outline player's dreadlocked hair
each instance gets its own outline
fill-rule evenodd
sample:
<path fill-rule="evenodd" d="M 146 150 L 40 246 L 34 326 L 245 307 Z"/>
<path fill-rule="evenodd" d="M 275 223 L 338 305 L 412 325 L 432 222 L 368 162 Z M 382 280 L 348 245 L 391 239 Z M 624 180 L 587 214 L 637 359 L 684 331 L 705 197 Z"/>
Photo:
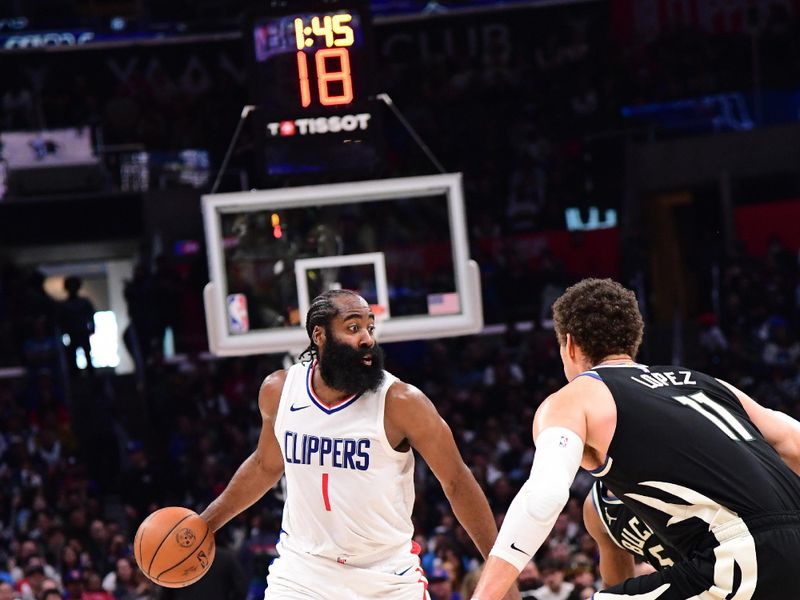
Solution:
<path fill-rule="evenodd" d="M 307 313 L 306 322 L 306 328 L 310 343 L 308 347 L 298 356 L 300 362 L 307 356 L 309 360 L 315 359 L 318 355 L 318 346 L 314 343 L 312 335 L 314 328 L 318 325 L 324 327 L 328 325 L 333 317 L 338 314 L 338 309 L 334 303 L 335 299 L 343 295 L 358 296 L 356 292 L 350 290 L 340 289 L 333 289 L 325 292 L 317 296 L 312 302 Z"/>

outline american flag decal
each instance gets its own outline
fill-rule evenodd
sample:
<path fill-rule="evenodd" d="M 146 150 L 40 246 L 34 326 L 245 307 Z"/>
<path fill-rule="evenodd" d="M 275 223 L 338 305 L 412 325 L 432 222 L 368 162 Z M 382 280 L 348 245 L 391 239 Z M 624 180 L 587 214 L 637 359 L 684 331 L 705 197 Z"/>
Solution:
<path fill-rule="evenodd" d="M 429 294 L 427 298 L 429 315 L 440 315 L 457 314 L 461 312 L 459 296 L 455 291 L 451 293 L 445 293 Z"/>

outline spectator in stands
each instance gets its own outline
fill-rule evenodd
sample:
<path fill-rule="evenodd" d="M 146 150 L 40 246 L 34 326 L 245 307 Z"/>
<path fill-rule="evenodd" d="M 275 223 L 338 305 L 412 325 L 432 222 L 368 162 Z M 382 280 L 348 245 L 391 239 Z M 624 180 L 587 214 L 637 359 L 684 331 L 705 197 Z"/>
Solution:
<path fill-rule="evenodd" d="M 180 325 L 180 300 L 182 283 L 179 275 L 170 258 L 164 254 L 159 254 L 155 260 L 155 269 L 153 273 L 153 296 L 154 304 L 147 308 L 155 314 L 155 328 L 153 335 L 152 343 L 162 346 L 167 329 L 171 328 L 173 334 L 178 333 Z"/>
<path fill-rule="evenodd" d="M 26 338 L 23 344 L 23 354 L 28 373 L 32 378 L 42 371 L 54 375 L 59 372 L 59 363 L 60 357 L 58 343 L 51 330 L 48 329 L 48 317 L 44 314 L 40 314 L 31 320 L 30 334 Z"/>
<path fill-rule="evenodd" d="M 115 600 L 114 596 L 110 593 L 102 588 L 102 580 L 98 572 L 94 570 L 87 570 L 84 575 L 84 589 L 81 600 Z"/>
<path fill-rule="evenodd" d="M 550 549 L 561 545 L 568 546 L 569 552 L 570 556 L 576 548 L 577 537 L 581 531 L 581 527 L 580 522 L 570 518 L 565 509 L 558 517 L 547 539 L 546 547 Z"/>
<path fill-rule="evenodd" d="M 70 371 L 77 372 L 78 368 L 76 358 L 78 349 L 83 349 L 88 372 L 93 373 L 94 369 L 91 358 L 91 344 L 90 339 L 95 331 L 94 317 L 95 309 L 92 303 L 89 299 L 79 295 L 82 284 L 81 278 L 74 276 L 67 276 L 64 281 L 64 288 L 68 295 L 67 299 L 61 302 L 59 306 L 59 322 L 63 333 L 69 336 L 69 341 L 67 345 L 67 363 Z"/>
<path fill-rule="evenodd" d="M 94 519 L 90 521 L 89 530 L 89 538 L 87 546 L 87 551 L 91 559 L 93 567 L 100 571 L 105 572 L 112 566 L 110 562 L 109 533 L 106 523 L 101 519 Z"/>
<path fill-rule="evenodd" d="M 428 591 L 431 600 L 460 600 L 460 594 L 454 590 L 453 582 L 447 570 L 441 567 L 435 569 L 427 576 L 428 582 Z"/>
<path fill-rule="evenodd" d="M 594 596 L 594 594 L 599 590 L 594 586 L 588 585 L 590 586 L 577 586 L 571 595 L 569 600 L 591 600 Z"/>
<path fill-rule="evenodd" d="M 116 600 L 150 600 L 156 598 L 155 587 L 142 575 L 137 566 L 131 558 L 122 558 L 117 560 L 116 568 L 104 578 L 102 586 L 106 591 L 110 591 Z"/>
<path fill-rule="evenodd" d="M 62 580 L 66 582 L 67 574 L 80 568 L 80 558 L 74 542 L 64 545 L 61 551 L 58 565 Z"/>
<path fill-rule="evenodd" d="M 158 320 L 153 309 L 155 298 L 153 279 L 146 264 L 140 261 L 134 268 L 133 278 L 125 283 L 124 292 L 130 323 L 128 327 L 123 333 L 123 339 L 127 349 L 133 359 L 138 373 L 142 378 L 152 349 L 154 345 Z"/>
<path fill-rule="evenodd" d="M 227 545 L 227 540 L 224 531 L 217 532 L 216 541 L 217 545 L 215 558 L 208 572 L 197 582 L 187 587 L 174 589 L 166 588 L 160 588 L 159 600 L 246 600 L 248 587 L 243 569 L 236 555 Z"/>
<path fill-rule="evenodd" d="M 107 560 L 109 560 L 111 564 L 116 564 L 117 559 L 130 556 L 131 550 L 129 545 L 127 536 L 120 532 L 112 534 L 111 540 L 109 546 Z M 101 573 L 104 570 L 100 569 Z"/>
<path fill-rule="evenodd" d="M 598 587 L 597 579 L 594 573 L 594 566 L 592 562 L 578 566 L 572 566 L 567 574 L 567 578 L 575 586 L 568 600 L 583 600 L 586 598 L 591 598 L 591 594 L 597 591 Z"/>
<path fill-rule="evenodd" d="M 541 566 L 541 572 L 543 581 L 543 585 L 533 591 L 532 597 L 538 600 L 567 600 L 574 589 L 575 585 L 565 580 L 565 567 L 563 563 L 555 560 L 545 560 Z"/>
<path fill-rule="evenodd" d="M 519 167 L 513 172 L 509 184 L 510 193 L 507 203 L 506 215 L 510 230 L 515 231 L 525 231 L 534 229 L 541 225 L 540 214 L 543 210 L 546 199 L 546 188 L 547 184 L 545 170 L 530 160 L 523 160 Z"/>
<path fill-rule="evenodd" d="M 22 310 L 24 320 L 29 324 L 36 320 L 41 318 L 44 334 L 48 336 L 53 336 L 56 323 L 57 306 L 55 301 L 49 295 L 44 288 L 46 276 L 41 271 L 35 270 L 28 275 Z"/>
<path fill-rule="evenodd" d="M 43 564 L 37 559 L 32 559 L 25 569 L 25 574 L 24 578 L 18 581 L 16 587 L 22 599 L 23 600 L 36 600 L 43 590 L 46 578 Z"/>
<path fill-rule="evenodd" d="M 467 572 L 462 581 L 460 592 L 460 597 L 464 600 L 464 599 L 468 600 L 472 597 L 482 570 L 482 566 L 478 566 Z"/>
<path fill-rule="evenodd" d="M 129 467 L 121 474 L 120 491 L 125 502 L 126 511 L 131 522 L 141 522 L 150 511 L 150 505 L 162 494 L 164 480 L 160 477 L 160 472 L 151 465 L 149 456 L 142 442 L 133 440 L 128 445 L 128 455 Z"/>
<path fill-rule="evenodd" d="M 25 84 L 21 74 L 14 74 L 4 83 L 5 91 L 0 102 L 2 107 L 2 129 L 7 131 L 32 129 L 35 124 L 34 100 L 30 89 Z"/>
<path fill-rule="evenodd" d="M 6 581 L 0 581 L 0 600 L 18 600 L 19 598 L 10 582 Z M 58 599 L 60 600 L 60 594 Z"/>
<path fill-rule="evenodd" d="M 776 316 L 769 321 L 769 336 L 762 353 L 762 360 L 766 365 L 771 366 L 789 367 L 795 363 L 800 356 L 800 341 L 790 335 L 789 330 L 789 324 L 788 320 L 782 317 Z"/>
<path fill-rule="evenodd" d="M 728 350 L 728 341 L 718 322 L 716 314 L 709 312 L 700 315 L 697 320 L 700 329 L 698 342 L 702 350 L 712 357 L 718 357 L 723 354 Z M 719 361 L 712 360 L 712 364 Z"/>
<path fill-rule="evenodd" d="M 84 592 L 84 586 L 83 573 L 77 569 L 72 569 L 65 573 L 63 580 L 65 590 L 64 597 L 65 600 L 82 600 Z"/>

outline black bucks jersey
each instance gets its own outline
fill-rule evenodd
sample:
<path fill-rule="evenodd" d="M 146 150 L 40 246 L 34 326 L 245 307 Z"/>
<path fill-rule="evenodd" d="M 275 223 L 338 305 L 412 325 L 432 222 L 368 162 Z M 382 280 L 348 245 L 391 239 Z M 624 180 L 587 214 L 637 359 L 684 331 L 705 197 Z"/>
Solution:
<path fill-rule="evenodd" d="M 648 524 L 638 517 L 605 487 L 602 481 L 596 481 L 592 487 L 591 492 L 593 505 L 605 530 L 616 545 L 658 569 L 673 565 L 682 558 L 675 550 L 661 540 L 653 531 Z"/>
<path fill-rule="evenodd" d="M 677 366 L 601 365 L 583 374 L 603 381 L 612 393 L 617 408 L 617 423 L 604 466 L 592 472 L 664 541 L 689 558 L 695 550 L 718 544 L 725 529 L 767 514 L 800 513 L 800 479 L 781 459 L 749 419 L 739 400 L 714 378 L 699 372 Z"/>

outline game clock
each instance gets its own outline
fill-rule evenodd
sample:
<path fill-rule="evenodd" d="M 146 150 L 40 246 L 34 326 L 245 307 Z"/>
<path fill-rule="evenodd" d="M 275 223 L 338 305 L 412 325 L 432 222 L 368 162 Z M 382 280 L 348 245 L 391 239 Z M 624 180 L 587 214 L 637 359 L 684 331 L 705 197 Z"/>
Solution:
<path fill-rule="evenodd" d="M 268 178 L 279 177 L 303 183 L 312 182 L 315 177 L 331 180 L 355 177 L 360 173 L 374 174 L 380 163 L 380 145 L 379 124 L 374 105 L 369 99 L 372 92 L 369 77 L 371 65 L 369 13 L 365 2 L 350 0 L 323 2 L 275 2 L 264 13 L 252 17 L 248 33 L 251 43 L 251 79 L 255 104 L 259 107 L 256 125 L 259 129 L 257 139 L 263 150 L 261 160 L 264 175 Z"/>

